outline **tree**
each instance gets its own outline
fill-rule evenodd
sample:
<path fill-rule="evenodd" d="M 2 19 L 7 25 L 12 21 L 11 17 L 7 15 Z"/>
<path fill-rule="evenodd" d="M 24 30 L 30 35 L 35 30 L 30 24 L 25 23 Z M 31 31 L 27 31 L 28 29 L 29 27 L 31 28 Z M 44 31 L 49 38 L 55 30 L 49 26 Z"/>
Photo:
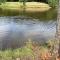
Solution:
<path fill-rule="evenodd" d="M 48 4 L 53 7 L 56 7 L 58 4 L 58 0 L 47 0 Z"/>
<path fill-rule="evenodd" d="M 25 4 L 27 0 L 19 0 L 19 2 L 23 2 L 23 6 L 27 5 Z"/>
<path fill-rule="evenodd" d="M 27 0 L 20 0 L 18 1 L 23 3 L 22 9 L 23 7 L 23 15 L 25 13 L 26 5 Z"/>
<path fill-rule="evenodd" d="M 57 19 L 56 30 L 56 37 L 59 42 L 58 54 L 59 60 L 60 60 L 60 0 L 59 0 L 58 11 Z"/>
<path fill-rule="evenodd" d="M 0 0 L 0 6 L 2 2 L 3 3 L 4 3 L 8 0 Z"/>

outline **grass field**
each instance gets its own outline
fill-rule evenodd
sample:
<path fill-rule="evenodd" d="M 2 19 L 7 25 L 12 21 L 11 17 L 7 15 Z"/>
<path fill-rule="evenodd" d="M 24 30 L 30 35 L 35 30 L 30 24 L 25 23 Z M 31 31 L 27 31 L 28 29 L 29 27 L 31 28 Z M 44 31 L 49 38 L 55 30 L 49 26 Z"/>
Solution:
<path fill-rule="evenodd" d="M 46 11 L 50 9 L 51 8 L 48 4 L 44 3 L 36 2 L 26 2 L 25 10 L 28 11 Z M 0 8 L 5 9 L 10 9 L 13 10 L 11 9 L 16 10 L 22 10 L 23 8 L 23 3 L 21 2 L 5 2 L 7 3 L 2 3 L 0 6 Z"/>

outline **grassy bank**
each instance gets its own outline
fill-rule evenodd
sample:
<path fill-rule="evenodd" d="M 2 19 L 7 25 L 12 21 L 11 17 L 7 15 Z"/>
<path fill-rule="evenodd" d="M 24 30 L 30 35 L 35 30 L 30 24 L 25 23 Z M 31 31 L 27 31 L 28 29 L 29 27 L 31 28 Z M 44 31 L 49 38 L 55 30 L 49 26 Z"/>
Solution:
<path fill-rule="evenodd" d="M 55 59 L 57 55 L 54 54 L 54 46 L 58 43 L 54 40 L 50 40 L 45 43 L 41 45 L 36 44 L 38 43 L 33 42 L 30 40 L 27 42 L 26 42 L 25 46 L 24 46 L 20 48 L 15 49 L 11 50 L 13 49 L 9 49 L 2 51 L 0 51 L 0 60 L 55 60 Z"/>
<path fill-rule="evenodd" d="M 28 11 L 46 11 L 50 9 L 51 8 L 48 4 L 37 2 L 26 2 L 25 10 Z M 21 2 L 5 2 L 7 3 L 2 3 L 2 5 L 0 5 L 0 8 L 5 9 L 18 10 L 23 10 L 23 3 Z"/>

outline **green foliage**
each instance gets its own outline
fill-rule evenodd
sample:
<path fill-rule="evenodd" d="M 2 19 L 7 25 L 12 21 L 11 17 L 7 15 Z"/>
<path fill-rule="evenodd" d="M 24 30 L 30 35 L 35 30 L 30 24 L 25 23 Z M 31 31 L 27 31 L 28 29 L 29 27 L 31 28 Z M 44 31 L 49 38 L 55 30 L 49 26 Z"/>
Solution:
<path fill-rule="evenodd" d="M 4 3 L 8 0 L 0 0 L 0 4 L 3 3 Z"/>
<path fill-rule="evenodd" d="M 23 3 L 23 7 L 22 5 L 23 8 L 24 13 L 25 11 L 26 1 L 28 0 L 20 0 L 18 1 Z"/>
<path fill-rule="evenodd" d="M 12 58 L 13 53 L 12 50 L 7 50 L 3 51 L 0 51 L 0 59 L 7 60 L 11 60 Z"/>
<path fill-rule="evenodd" d="M 30 59 L 28 60 L 33 60 L 38 59 L 38 57 L 39 55 L 40 57 L 39 58 L 45 58 L 43 57 L 46 56 L 47 53 L 49 55 L 47 56 L 48 58 L 51 54 L 50 53 L 53 53 L 54 49 L 53 48 L 54 44 L 57 45 L 55 44 L 59 43 L 54 40 L 50 40 L 45 43 L 41 46 L 36 45 L 38 46 L 34 45 L 34 41 L 33 43 L 29 38 L 28 43 L 27 41 L 25 46 L 21 48 L 13 49 L 14 50 L 10 49 L 4 50 L 5 51 L 0 50 L 0 60 L 15 60 L 19 59 L 24 60 L 25 59 L 26 60 Z M 55 54 L 53 57 L 54 57 L 53 60 L 55 58 Z M 49 49 L 48 46 L 51 46 Z M 45 48 L 45 46 L 46 46 L 46 47 Z M 52 51 L 52 49 L 53 49 L 53 50 Z M 50 52 L 50 51 L 51 51 L 52 52 Z"/>
<path fill-rule="evenodd" d="M 24 7 L 25 6 L 25 2 L 26 4 L 27 0 L 19 0 L 19 2 L 23 2 Z"/>
<path fill-rule="evenodd" d="M 48 0 L 48 4 L 53 7 L 56 7 L 58 5 L 58 1 L 60 0 Z"/>

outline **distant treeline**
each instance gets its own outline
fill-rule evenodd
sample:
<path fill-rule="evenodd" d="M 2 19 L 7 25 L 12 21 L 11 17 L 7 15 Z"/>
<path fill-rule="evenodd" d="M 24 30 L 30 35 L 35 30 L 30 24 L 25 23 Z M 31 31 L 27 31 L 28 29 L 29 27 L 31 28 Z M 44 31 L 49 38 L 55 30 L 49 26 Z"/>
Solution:
<path fill-rule="evenodd" d="M 35 1 L 36 2 L 47 2 L 47 0 L 26 0 L 29 2 Z M 9 1 L 14 1 L 15 2 L 20 0 L 6 0 Z"/>
<path fill-rule="evenodd" d="M 23 2 L 23 3 L 25 6 L 25 2 L 42 2 L 47 3 L 52 7 L 57 7 L 58 5 L 58 1 L 60 0 L 0 0 L 0 4 L 6 2 Z"/>

